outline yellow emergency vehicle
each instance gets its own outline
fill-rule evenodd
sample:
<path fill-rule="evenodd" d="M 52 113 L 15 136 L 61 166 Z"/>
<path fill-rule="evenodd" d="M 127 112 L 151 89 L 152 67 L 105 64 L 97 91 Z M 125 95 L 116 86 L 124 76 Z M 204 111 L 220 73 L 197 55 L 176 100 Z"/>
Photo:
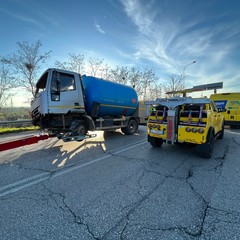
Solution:
<path fill-rule="evenodd" d="M 225 121 L 225 125 L 229 125 L 232 127 L 240 127 L 240 92 L 236 92 L 234 93 L 222 93 L 214 94 L 210 96 L 210 99 L 214 101 L 218 108 L 219 109 L 221 109 L 221 113 L 224 117 Z"/>
<path fill-rule="evenodd" d="M 145 104 L 149 106 L 154 106 L 155 110 L 152 111 L 149 117 L 147 126 L 148 128 L 148 142 L 154 147 L 160 147 L 164 142 L 168 144 L 183 143 L 195 144 L 197 153 L 203 157 L 208 158 L 212 158 L 214 139 L 222 139 L 224 135 L 224 118 L 218 110 L 216 105 L 211 99 L 203 98 L 197 98 L 185 97 L 181 98 L 177 98 L 163 99 L 159 98 L 154 101 L 146 101 Z"/>

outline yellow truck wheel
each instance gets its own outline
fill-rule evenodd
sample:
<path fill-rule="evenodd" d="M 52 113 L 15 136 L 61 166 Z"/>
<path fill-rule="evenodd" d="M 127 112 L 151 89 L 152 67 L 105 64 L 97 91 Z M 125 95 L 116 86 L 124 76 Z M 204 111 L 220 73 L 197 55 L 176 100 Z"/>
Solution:
<path fill-rule="evenodd" d="M 205 158 L 210 158 L 212 157 L 214 141 L 214 135 L 212 131 L 211 130 L 208 134 L 207 140 L 206 143 L 202 144 L 196 146 L 196 150 L 199 155 Z"/>
<path fill-rule="evenodd" d="M 148 142 L 150 142 L 150 144 L 154 147 L 160 147 L 163 143 L 163 139 L 162 138 L 158 138 L 152 137 L 148 135 Z"/>

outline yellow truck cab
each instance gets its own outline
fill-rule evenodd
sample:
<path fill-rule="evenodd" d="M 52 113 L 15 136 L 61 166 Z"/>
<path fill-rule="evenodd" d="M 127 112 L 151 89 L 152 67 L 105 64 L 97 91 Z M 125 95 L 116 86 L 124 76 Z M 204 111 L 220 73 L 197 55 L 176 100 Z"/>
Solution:
<path fill-rule="evenodd" d="M 144 104 L 154 107 L 150 114 L 147 125 L 148 129 L 148 142 L 154 147 L 160 147 L 164 142 L 169 144 L 182 143 L 188 143 L 195 144 L 198 154 L 206 158 L 211 158 L 213 150 L 213 143 L 216 138 L 222 139 L 224 135 L 224 118 L 218 110 L 214 102 L 206 98 L 198 98 L 184 97 L 182 98 L 162 99 L 158 99 L 154 101 L 148 101 Z"/>
<path fill-rule="evenodd" d="M 221 109 L 221 112 L 225 119 L 225 125 L 229 125 L 232 127 L 237 126 L 235 127 L 240 127 L 240 92 L 237 92 L 233 93 L 226 93 L 212 94 L 210 97 L 210 99 L 214 101 L 218 108 L 219 109 Z"/>

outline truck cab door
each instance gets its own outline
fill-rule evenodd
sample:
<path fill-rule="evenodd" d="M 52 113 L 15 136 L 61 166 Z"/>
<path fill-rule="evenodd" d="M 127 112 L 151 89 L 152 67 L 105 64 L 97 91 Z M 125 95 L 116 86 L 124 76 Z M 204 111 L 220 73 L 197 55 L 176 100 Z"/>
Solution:
<path fill-rule="evenodd" d="M 49 101 L 49 111 L 50 113 L 61 114 L 65 114 L 70 111 L 73 112 L 84 112 L 84 105 L 82 89 L 80 79 L 80 75 L 78 74 L 72 73 L 65 71 L 62 72 L 54 70 L 52 74 L 50 85 Z"/>
<path fill-rule="evenodd" d="M 222 126 L 222 117 L 215 103 L 212 102 L 210 105 L 211 110 L 212 108 L 213 114 L 213 122 L 215 130 L 216 133 L 220 131 Z"/>
<path fill-rule="evenodd" d="M 239 101 L 235 100 L 229 100 L 227 105 L 227 109 L 226 113 L 227 117 L 227 120 L 230 121 L 234 122 L 235 121 L 240 121 L 239 116 L 239 110 L 240 106 Z"/>

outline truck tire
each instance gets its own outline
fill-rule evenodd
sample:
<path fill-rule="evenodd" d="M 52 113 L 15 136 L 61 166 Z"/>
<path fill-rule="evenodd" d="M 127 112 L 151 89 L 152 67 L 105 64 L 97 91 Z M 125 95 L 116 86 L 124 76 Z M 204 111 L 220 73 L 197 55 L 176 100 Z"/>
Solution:
<path fill-rule="evenodd" d="M 152 137 L 148 135 L 148 142 L 150 142 L 150 144 L 154 147 L 161 147 L 163 143 L 163 139 L 162 138 L 158 138 Z"/>
<path fill-rule="evenodd" d="M 133 135 L 138 129 L 138 122 L 134 119 L 130 119 L 128 122 L 127 126 L 126 127 L 122 129 L 122 132 L 127 135 Z"/>
<path fill-rule="evenodd" d="M 208 134 L 207 140 L 206 143 L 202 144 L 196 146 L 196 150 L 199 155 L 205 158 L 210 158 L 212 157 L 214 141 L 214 135 L 212 131 L 211 130 Z"/>
<path fill-rule="evenodd" d="M 221 131 L 218 137 L 218 139 L 223 139 L 224 135 L 224 122 L 223 122 Z"/>

